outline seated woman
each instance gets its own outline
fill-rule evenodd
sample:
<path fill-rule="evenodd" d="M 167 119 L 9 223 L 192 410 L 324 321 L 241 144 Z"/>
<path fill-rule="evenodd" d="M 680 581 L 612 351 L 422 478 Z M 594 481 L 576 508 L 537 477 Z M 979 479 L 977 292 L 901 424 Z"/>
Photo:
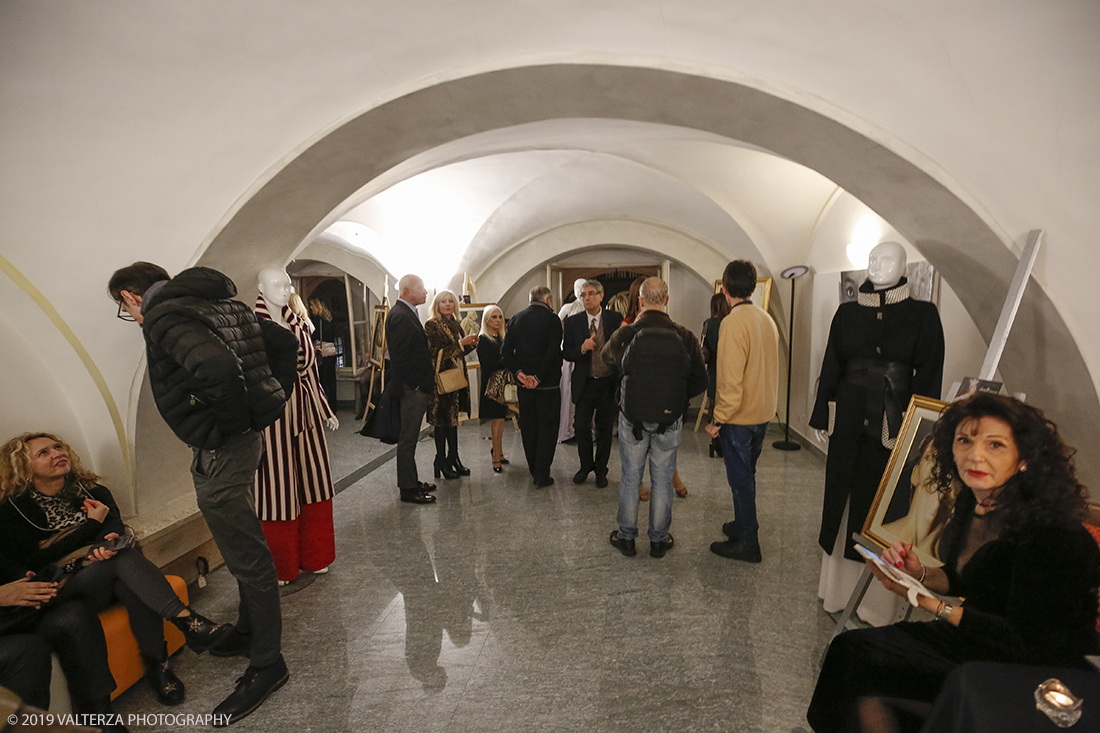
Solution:
<path fill-rule="evenodd" d="M 31 580 L 0 553 L 0 617 L 6 621 L 0 635 L 0 684 L 16 693 L 25 704 L 44 710 L 50 707 L 51 653 L 56 653 L 67 682 L 74 712 L 80 714 L 112 715 L 110 696 L 116 686 L 110 671 L 103 629 L 96 614 L 83 601 L 53 602 L 57 592 L 57 583 Z M 121 733 L 126 728 L 108 725 L 107 733 Z M 38 612 L 23 613 L 33 606 Z"/>
<path fill-rule="evenodd" d="M 78 456 L 60 438 L 48 433 L 28 433 L 8 441 L 0 450 L 0 553 L 24 571 L 40 571 L 49 565 L 72 557 L 88 555 L 83 567 L 64 582 L 49 606 L 81 599 L 94 610 L 101 610 L 120 598 L 129 613 L 130 625 L 146 665 L 148 681 L 163 704 L 174 705 L 184 701 L 184 685 L 170 669 L 161 618 L 169 620 L 183 632 L 188 645 L 198 654 L 218 644 L 233 628 L 231 624 L 217 625 L 183 605 L 159 569 L 131 546 L 115 552 L 90 546 L 117 537 L 126 531 L 110 491 L 97 483 L 98 476 L 82 467 Z"/>
<path fill-rule="evenodd" d="M 958 607 L 922 594 L 918 605 L 939 617 L 935 621 L 847 631 L 836 638 L 828 650 L 806 718 L 816 733 L 840 731 L 888 731 L 916 729 L 950 671 L 968 660 L 1067 666 L 1084 665 L 1083 655 L 1096 649 L 1097 589 L 1100 584 L 1100 549 L 1082 525 L 1088 493 L 1076 478 L 1071 449 L 1062 442 L 1056 426 L 1038 410 L 1013 399 L 989 394 L 980 394 L 949 406 L 934 427 L 935 479 L 941 493 L 949 492 L 956 477 L 963 484 L 940 542 L 941 568 L 924 567 L 908 543 L 895 542 L 881 557 L 937 593 L 966 597 Z M 871 568 L 887 588 L 905 597 L 907 588 Z"/>

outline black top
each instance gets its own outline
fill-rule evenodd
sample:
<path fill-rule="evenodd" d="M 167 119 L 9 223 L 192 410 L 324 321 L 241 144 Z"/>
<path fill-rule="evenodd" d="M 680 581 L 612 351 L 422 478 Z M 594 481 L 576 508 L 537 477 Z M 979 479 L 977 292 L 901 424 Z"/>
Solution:
<path fill-rule="evenodd" d="M 535 302 L 517 314 L 509 321 L 502 349 L 502 360 L 506 368 L 516 373 L 522 371 L 525 375 L 537 377 L 539 381 L 539 389 L 556 389 L 560 387 L 562 361 L 561 345 L 563 332 L 561 321 L 551 308 L 542 302 Z"/>
<path fill-rule="evenodd" d="M 200 267 L 185 270 L 174 278 L 148 290 L 142 304 L 143 325 L 151 387 L 158 410 L 174 433 L 189 446 L 210 450 L 221 447 L 229 437 L 265 428 L 281 416 L 297 379 L 297 337 L 269 320 L 261 323 L 250 307 L 231 298 L 237 293 L 234 283 L 219 271 Z"/>
<path fill-rule="evenodd" d="M 720 325 L 723 318 L 716 317 L 707 319 L 703 324 L 701 344 L 708 376 L 707 397 L 713 408 L 716 393 L 717 359 Z"/>
<path fill-rule="evenodd" d="M 589 316 L 586 310 L 565 319 L 564 326 L 563 358 L 574 363 L 571 379 L 571 392 L 574 403 L 583 391 L 584 383 L 591 373 L 591 363 L 595 350 L 581 354 L 581 347 L 590 334 L 588 323 Z M 623 317 L 619 313 L 603 308 L 601 312 L 601 325 L 605 345 L 610 340 L 622 323 Z"/>
<path fill-rule="evenodd" d="M 405 384 L 414 389 L 419 389 L 430 394 L 434 393 L 434 367 L 423 325 L 416 311 L 399 299 L 390 309 L 386 321 L 386 340 L 390 358 L 390 374 L 396 376 Z"/>
<path fill-rule="evenodd" d="M 477 347 L 478 358 L 480 365 L 480 384 L 479 417 L 483 419 L 499 419 L 508 417 L 509 411 L 507 406 L 487 397 L 485 391 L 490 378 L 497 372 L 504 369 L 501 353 L 503 342 L 501 338 L 484 334 L 480 337 Z"/>
<path fill-rule="evenodd" d="M 1013 534 L 1005 533 L 979 548 L 960 571 L 956 573 L 957 559 L 967 540 L 963 531 L 975 502 L 970 489 L 963 489 L 956 504 L 954 516 L 945 531 L 944 569 L 950 583 L 949 594 L 965 597 L 959 631 L 974 643 L 990 645 L 1015 658 L 1034 664 L 1077 664 L 1084 653 L 1094 653 L 1100 581 L 1100 547 L 1079 522 L 1060 526 L 1033 526 Z"/>
<path fill-rule="evenodd" d="M 119 510 L 110 491 L 102 485 L 97 485 L 87 491 L 79 490 L 73 501 L 82 505 L 84 498 L 91 498 L 107 505 L 109 512 L 103 523 L 87 517 L 80 527 L 64 538 L 45 548 L 40 548 L 39 543 L 56 533 L 48 528 L 46 515 L 31 495 L 32 488 L 0 502 L 0 553 L 7 559 L 9 564 L 17 566 L 24 572 L 28 570 L 37 572 L 47 565 L 84 546 L 103 540 L 105 535 L 113 532 L 122 535 L 126 531 Z"/>

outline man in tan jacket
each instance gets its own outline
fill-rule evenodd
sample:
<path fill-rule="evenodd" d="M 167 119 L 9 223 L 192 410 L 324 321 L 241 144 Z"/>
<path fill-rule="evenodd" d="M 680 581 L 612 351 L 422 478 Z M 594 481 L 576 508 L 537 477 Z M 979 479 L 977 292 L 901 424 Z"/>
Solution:
<path fill-rule="evenodd" d="M 732 310 L 722 321 L 719 332 L 715 405 L 712 423 L 706 427 L 707 434 L 721 442 L 727 477 L 733 496 L 735 519 L 721 527 L 729 540 L 712 543 L 710 550 L 723 557 L 756 563 L 762 560 L 758 538 L 755 472 L 768 424 L 776 412 L 778 389 L 778 334 L 774 322 L 764 310 L 752 304 L 751 296 L 756 286 L 757 274 L 753 263 L 743 260 L 729 262 L 724 272 L 722 290 Z"/>

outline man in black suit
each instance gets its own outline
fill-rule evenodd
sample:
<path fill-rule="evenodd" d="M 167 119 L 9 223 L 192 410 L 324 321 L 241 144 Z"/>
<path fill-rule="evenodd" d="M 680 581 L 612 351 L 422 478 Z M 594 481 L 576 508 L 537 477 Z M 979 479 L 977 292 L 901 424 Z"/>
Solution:
<path fill-rule="evenodd" d="M 399 298 L 390 310 L 386 322 L 386 342 L 390 358 L 390 377 L 400 381 L 394 387 L 400 389 L 401 425 L 397 447 L 397 478 L 401 501 L 422 504 L 433 503 L 437 498 L 429 492 L 436 490 L 434 485 L 419 481 L 415 457 L 420 428 L 432 393 L 435 388 L 433 366 L 425 333 L 416 307 L 426 302 L 427 291 L 421 278 L 408 273 L 398 281 Z"/>
<path fill-rule="evenodd" d="M 504 366 L 514 372 L 519 383 L 518 396 L 521 435 L 528 465 L 536 486 L 545 487 L 554 483 L 550 470 L 554 455 L 560 418 L 560 397 L 562 325 L 552 307 L 550 289 L 539 285 L 530 292 L 530 306 L 514 316 L 509 323 L 501 354 Z"/>
<path fill-rule="evenodd" d="M 575 408 L 574 428 L 581 468 L 573 478 L 575 484 L 585 483 L 590 472 L 595 472 L 597 488 L 605 488 L 608 484 L 607 476 L 614 420 L 617 412 L 615 367 L 598 358 L 601 350 L 622 323 L 622 315 L 601 307 L 604 294 L 603 284 L 596 280 L 587 280 L 580 294 L 585 311 L 569 317 L 564 321 L 563 357 L 574 363 L 571 380 L 571 393 Z M 596 433 L 594 456 L 592 429 L 594 416 Z"/>

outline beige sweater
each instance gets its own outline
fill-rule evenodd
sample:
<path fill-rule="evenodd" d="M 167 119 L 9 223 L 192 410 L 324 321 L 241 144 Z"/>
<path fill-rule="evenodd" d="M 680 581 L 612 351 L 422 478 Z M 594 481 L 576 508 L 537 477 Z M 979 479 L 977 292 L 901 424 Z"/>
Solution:
<path fill-rule="evenodd" d="M 714 421 L 720 424 L 755 425 L 770 422 L 775 415 L 777 407 L 778 385 L 778 332 L 772 318 L 758 306 L 747 303 L 736 307 L 721 322 L 717 355 L 717 370 Z"/>

